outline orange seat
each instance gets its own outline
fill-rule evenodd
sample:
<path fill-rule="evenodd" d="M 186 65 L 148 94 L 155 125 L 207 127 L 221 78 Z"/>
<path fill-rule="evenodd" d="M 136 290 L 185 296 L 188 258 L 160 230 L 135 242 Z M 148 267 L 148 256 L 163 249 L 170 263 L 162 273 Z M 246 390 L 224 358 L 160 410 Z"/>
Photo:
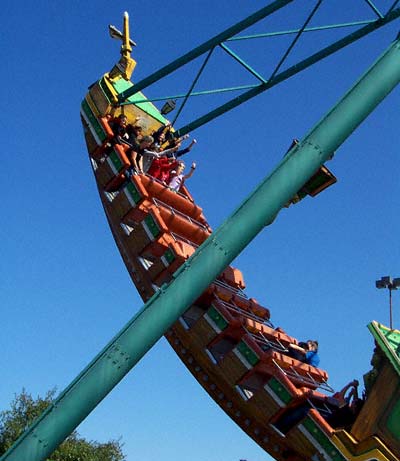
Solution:
<path fill-rule="evenodd" d="M 170 281 L 174 272 L 195 252 L 195 248 L 188 243 L 180 240 L 174 240 L 165 251 L 161 258 L 161 263 L 158 267 L 158 270 L 149 271 L 153 282 L 160 286 L 162 284 Z M 149 252 L 154 255 L 153 245 L 149 244 L 142 253 L 145 255 Z"/>
<path fill-rule="evenodd" d="M 286 400 L 286 403 L 292 402 L 296 399 L 304 398 L 305 393 L 311 392 L 308 388 L 306 392 L 301 387 L 300 389 L 293 385 L 293 384 L 287 376 L 279 370 L 275 369 L 273 370 L 273 374 L 269 373 L 265 373 L 265 369 L 257 364 L 247 372 L 237 384 L 246 386 L 244 385 L 252 381 L 252 376 L 256 375 L 260 377 L 264 387 L 267 392 L 276 394 L 277 390 L 289 394 L 290 398 Z"/>
<path fill-rule="evenodd" d="M 305 377 L 307 381 L 311 379 L 320 384 L 325 383 L 328 379 L 328 375 L 325 371 L 305 363 L 301 362 L 286 355 L 273 350 L 269 350 L 263 353 L 261 361 L 269 366 L 276 364 L 285 372 L 288 372 L 289 379 L 293 382 L 307 387 L 316 388 L 319 386 L 301 380 Z"/>
<path fill-rule="evenodd" d="M 188 189 L 187 189 L 185 185 L 182 185 L 179 192 L 185 196 L 191 201 L 194 202 L 194 200 Z"/>
<path fill-rule="evenodd" d="M 163 203 L 153 199 L 151 202 L 149 198 L 141 201 L 137 206 L 133 208 L 125 215 L 124 220 L 125 223 L 133 222 L 137 223 L 143 221 L 148 214 L 151 213 L 153 220 L 157 223 L 158 227 L 164 229 L 164 232 L 172 233 L 183 238 L 183 239 L 193 243 L 194 246 L 198 246 L 206 240 L 212 231 L 207 227 Z"/>
<path fill-rule="evenodd" d="M 160 219 L 158 209 L 145 198 L 139 206 L 133 208 L 124 216 L 123 221 L 124 224 L 131 225 L 137 228 L 142 228 L 145 234 L 148 238 L 148 244 L 139 251 L 143 252 L 147 252 L 157 257 L 161 257 L 171 243 L 173 245 L 174 239 L 162 219 Z"/>
<path fill-rule="evenodd" d="M 283 346 L 287 347 L 291 344 L 296 344 L 299 342 L 295 338 L 291 337 L 285 333 L 278 331 L 271 327 L 264 324 L 248 318 L 243 318 L 243 324 L 248 330 L 257 334 L 259 333 L 268 339 L 274 341 L 280 342 Z"/>
<path fill-rule="evenodd" d="M 239 295 L 235 294 L 232 299 L 232 302 L 240 308 L 248 312 L 252 313 L 261 319 L 269 320 L 270 316 L 270 313 L 268 309 L 258 304 L 258 302 L 253 298 L 249 299 Z"/>
<path fill-rule="evenodd" d="M 210 287 L 214 296 L 221 299 L 226 302 L 230 302 L 235 295 L 235 290 L 229 286 L 228 285 L 224 286 L 218 285 L 213 283 Z"/>
<path fill-rule="evenodd" d="M 205 241 L 212 232 L 207 227 L 174 209 L 160 202 L 156 202 L 157 209 L 160 217 L 164 222 L 169 231 L 181 236 L 193 242 L 197 245 L 199 245 Z"/>
<path fill-rule="evenodd" d="M 111 120 L 111 116 L 107 115 L 108 116 L 100 117 L 99 121 L 108 139 L 112 139 L 114 136 L 114 134 L 111 128 L 109 123 Z"/>
<path fill-rule="evenodd" d="M 209 225 L 208 224 L 202 212 L 202 208 L 198 206 L 188 198 L 181 194 L 173 191 L 151 176 L 145 175 L 141 175 L 136 177 L 138 181 L 140 181 L 147 191 L 150 196 L 157 198 L 168 205 L 198 221 L 203 224 Z"/>
<path fill-rule="evenodd" d="M 256 315 L 267 320 L 271 319 L 270 318 L 270 310 L 265 307 L 261 306 L 255 298 L 249 298 L 250 306 L 251 311 Z"/>
<path fill-rule="evenodd" d="M 229 266 L 222 272 L 221 276 L 222 280 L 232 287 L 239 289 L 245 289 L 245 284 L 242 272 L 238 269 L 235 268 L 231 266 Z"/>

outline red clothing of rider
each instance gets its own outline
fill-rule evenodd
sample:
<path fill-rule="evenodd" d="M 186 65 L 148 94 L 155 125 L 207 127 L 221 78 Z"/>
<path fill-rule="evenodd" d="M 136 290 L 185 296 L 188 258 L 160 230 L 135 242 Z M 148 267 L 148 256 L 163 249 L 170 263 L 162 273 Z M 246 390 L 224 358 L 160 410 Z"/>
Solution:
<path fill-rule="evenodd" d="M 162 182 L 168 183 L 171 170 L 177 167 L 178 163 L 176 160 L 169 159 L 164 157 L 160 157 L 153 160 L 153 161 L 147 173 Z"/>

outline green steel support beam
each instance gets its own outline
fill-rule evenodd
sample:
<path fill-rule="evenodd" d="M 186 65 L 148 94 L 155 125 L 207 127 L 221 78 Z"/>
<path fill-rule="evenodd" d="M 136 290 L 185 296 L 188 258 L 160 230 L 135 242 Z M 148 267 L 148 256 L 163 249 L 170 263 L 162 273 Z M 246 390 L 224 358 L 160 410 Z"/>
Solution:
<path fill-rule="evenodd" d="M 159 290 L 55 401 L 44 413 L 17 441 L 2 457 L 0 461 L 41 461 L 47 458 L 146 353 L 208 286 L 265 226 L 270 224 L 281 209 L 358 126 L 390 92 L 400 81 L 400 43 L 398 39 L 390 47 L 342 99 L 310 132 L 303 140 L 288 153 L 277 167 L 218 229 L 203 244 L 195 253 L 174 275 L 174 280 Z"/>
<path fill-rule="evenodd" d="M 391 7 L 389 9 L 387 13 L 387 14 L 391 13 L 399 2 L 399 0 L 395 0 Z"/>
<path fill-rule="evenodd" d="M 287 30 L 256 34 L 233 37 L 227 40 L 227 42 L 233 42 L 238 41 L 258 39 L 275 37 L 280 36 L 296 34 L 301 30 L 299 29 L 290 29 L 292 30 Z M 374 23 L 376 22 L 375 18 L 374 20 L 370 20 L 356 21 L 344 23 L 333 24 L 322 26 L 309 27 L 304 29 L 303 33 L 323 31 L 336 29 L 341 28 L 345 28 L 364 25 Z"/>
<path fill-rule="evenodd" d="M 251 73 L 263 83 L 261 84 L 241 85 L 239 86 L 200 91 L 196 92 L 190 91 L 190 94 L 181 95 L 181 94 L 153 98 L 135 102 L 135 104 L 149 101 L 153 102 L 171 99 L 180 99 L 185 98 L 185 104 L 189 97 L 200 96 L 223 93 L 233 91 L 238 91 L 251 90 L 233 99 L 186 125 L 175 132 L 176 136 L 180 136 L 186 134 L 203 125 L 252 98 L 298 73 L 366 35 L 376 30 L 394 20 L 400 16 L 400 8 L 394 9 L 394 8 L 400 0 L 396 0 L 391 7 L 385 17 L 382 19 L 370 21 L 363 21 L 310 28 L 305 28 L 247 36 L 231 37 L 225 41 L 242 40 L 294 34 L 360 25 L 366 25 L 366 26 L 333 43 L 309 57 L 299 62 L 275 77 L 276 73 L 286 56 L 283 57 L 271 76 L 267 81 L 258 73 L 248 65 L 223 43 L 218 44 L 223 49 L 234 59 L 244 66 Z M 129 96 L 138 91 L 144 81 L 144 79 L 133 87 L 129 89 Z M 118 102 L 119 106 L 134 104 L 127 100 Z M 185 64 L 186 63 L 182 63 L 177 68 Z"/>
<path fill-rule="evenodd" d="M 202 116 L 177 130 L 174 135 L 177 137 L 182 136 L 207 123 L 267 90 L 307 68 L 366 35 L 399 17 L 400 15 L 400 7 L 390 13 L 382 20 L 371 23 L 360 29 L 335 42 L 305 59 L 299 62 L 270 79 L 266 83 L 262 83 L 251 88 L 251 89 Z"/>
<path fill-rule="evenodd" d="M 224 41 L 242 31 L 283 7 L 292 2 L 294 0 L 275 0 L 275 1 L 227 29 L 221 33 L 205 42 L 201 45 L 182 56 L 154 73 L 137 83 L 131 88 L 120 94 L 118 99 L 120 103 L 124 101 L 134 94 L 140 91 L 164 77 L 168 75 L 180 67 L 195 59 Z"/>
<path fill-rule="evenodd" d="M 214 48 L 212 48 L 208 53 L 203 63 L 191 85 L 188 92 L 186 94 L 184 100 L 180 106 L 171 124 L 174 127 L 175 123 L 186 104 L 186 103 L 193 92 L 193 90 L 198 81 L 206 66 L 214 50 Z"/>
<path fill-rule="evenodd" d="M 381 20 L 384 16 L 383 15 L 377 8 L 373 3 L 371 0 L 365 0 L 366 2 L 376 14 Z"/>
<path fill-rule="evenodd" d="M 320 6 L 323 0 L 318 0 L 313 9 L 307 18 L 305 22 L 286 51 L 281 58 L 278 64 L 275 68 L 270 77 L 268 80 L 270 81 L 274 78 L 278 71 L 281 67 L 291 51 L 294 47 L 304 31 L 304 30 L 315 14 Z"/>
<path fill-rule="evenodd" d="M 392 6 L 390 10 L 382 21 L 365 21 L 304 29 L 303 33 L 307 32 L 359 25 L 365 25 L 368 27 L 363 27 L 334 43 L 317 52 L 313 55 L 299 62 L 265 83 L 269 87 L 262 87 L 260 84 L 252 84 L 194 92 L 190 92 L 190 97 L 209 95 L 234 91 L 255 90 L 259 91 L 254 96 L 259 95 L 261 87 L 263 88 L 261 92 L 274 86 L 316 63 L 357 40 L 396 19 L 400 16 L 400 7 L 393 11 L 394 7 L 400 0 L 397 0 Z M 238 104 L 231 105 L 236 99 L 230 101 L 178 130 L 176 135 L 185 134 L 201 126 L 237 106 Z M 282 35 L 298 34 L 301 29 L 295 29 L 290 31 L 276 32 L 249 36 L 233 37 L 227 41 L 252 39 Z M 173 95 L 145 99 L 136 101 L 135 104 L 150 101 L 152 102 L 186 98 L 188 94 L 177 94 Z M 253 97 L 253 95 L 247 97 L 245 92 L 244 99 L 240 103 L 244 102 Z M 131 104 L 133 102 L 125 102 L 120 105 Z"/>
<path fill-rule="evenodd" d="M 259 80 L 264 83 L 266 82 L 266 79 L 254 69 L 235 53 L 227 46 L 223 43 L 220 43 L 219 46 L 228 54 L 235 60 L 240 64 L 249 72 Z"/>

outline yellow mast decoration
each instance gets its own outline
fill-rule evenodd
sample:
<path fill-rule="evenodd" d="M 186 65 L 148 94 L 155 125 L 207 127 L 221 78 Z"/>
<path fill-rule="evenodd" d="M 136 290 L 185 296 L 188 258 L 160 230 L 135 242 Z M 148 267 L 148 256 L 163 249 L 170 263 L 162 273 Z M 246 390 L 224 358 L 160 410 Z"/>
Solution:
<path fill-rule="evenodd" d="M 125 11 L 124 16 L 123 32 L 119 31 L 115 26 L 109 24 L 109 32 L 111 37 L 122 41 L 121 50 L 120 49 L 121 56 L 120 60 L 112 69 L 109 74 L 109 78 L 113 80 L 121 77 L 126 80 L 130 80 L 131 76 L 136 65 L 136 61 L 131 57 L 132 47 L 137 45 L 134 41 L 130 39 L 129 26 L 129 15 Z"/>

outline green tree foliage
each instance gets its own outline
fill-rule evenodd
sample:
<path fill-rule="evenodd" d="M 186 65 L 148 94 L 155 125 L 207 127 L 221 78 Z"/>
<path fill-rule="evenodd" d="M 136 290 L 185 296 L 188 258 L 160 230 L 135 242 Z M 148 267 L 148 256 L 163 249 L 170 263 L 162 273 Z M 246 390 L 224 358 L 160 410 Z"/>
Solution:
<path fill-rule="evenodd" d="M 5 453 L 14 442 L 48 406 L 52 403 L 55 393 L 55 389 L 48 392 L 44 398 L 39 397 L 35 399 L 23 389 L 21 393 L 15 397 L 11 404 L 11 409 L 0 412 L 0 456 Z M 121 445 L 119 441 L 112 440 L 106 443 L 99 443 L 95 441 L 88 441 L 81 437 L 75 430 L 58 448 L 51 456 L 51 461 L 126 461 Z"/>

